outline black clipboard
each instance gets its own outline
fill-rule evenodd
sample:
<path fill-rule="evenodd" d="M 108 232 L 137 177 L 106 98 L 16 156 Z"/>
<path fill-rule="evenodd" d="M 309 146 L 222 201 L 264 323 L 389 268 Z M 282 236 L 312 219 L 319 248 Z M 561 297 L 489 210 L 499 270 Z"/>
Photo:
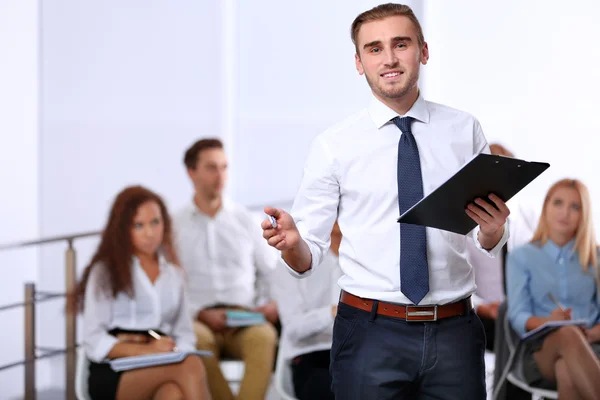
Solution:
<path fill-rule="evenodd" d="M 461 168 L 458 172 L 400 216 L 397 222 L 426 226 L 465 235 L 475 228 L 477 224 L 465 212 L 466 207 L 478 197 L 485 199 L 492 192 L 506 202 L 546 170 L 551 164 L 539 162 L 530 162 L 514 158 L 485 154 L 478 154 Z"/>

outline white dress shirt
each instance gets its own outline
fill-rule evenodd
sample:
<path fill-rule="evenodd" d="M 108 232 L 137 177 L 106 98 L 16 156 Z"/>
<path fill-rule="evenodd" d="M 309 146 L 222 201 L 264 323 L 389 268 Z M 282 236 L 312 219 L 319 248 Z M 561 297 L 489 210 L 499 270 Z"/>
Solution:
<path fill-rule="evenodd" d="M 131 267 L 132 271 L 133 297 L 121 292 L 114 299 L 111 293 L 101 290 L 100 281 L 108 278 L 104 264 L 97 264 L 93 267 L 88 280 L 84 300 L 83 325 L 83 347 L 88 358 L 95 362 L 102 362 L 119 339 L 107 333 L 114 328 L 133 330 L 141 330 L 158 329 L 171 337 L 181 351 L 194 351 L 196 340 L 184 290 L 184 278 L 182 269 L 169 263 L 161 257 L 159 263 L 159 275 L 153 284 L 142 268 L 137 258 L 133 257 Z"/>
<path fill-rule="evenodd" d="M 329 251 L 324 257 L 323 263 L 307 279 L 297 279 L 293 277 L 283 268 L 277 268 L 273 276 L 273 293 L 277 302 L 282 325 L 282 342 L 280 348 L 286 358 L 290 359 L 300 355 L 323 350 L 330 350 L 333 339 L 332 335 L 334 318 L 332 314 L 332 306 L 338 304 L 340 292 L 337 282 L 342 274 L 338 261 L 338 257 Z"/>
<path fill-rule="evenodd" d="M 305 165 L 303 178 L 292 209 L 292 214 L 303 238 L 309 246 L 312 256 L 311 270 L 317 268 L 329 246 L 331 228 L 337 218 L 343 236 L 340 248 L 340 264 L 344 274 L 340 281 L 341 288 L 357 296 L 402 304 L 411 304 L 400 290 L 400 234 L 397 183 L 397 151 L 401 131 L 390 121 L 397 113 L 373 97 L 369 107 L 322 133 L 314 140 Z M 490 151 L 479 122 L 470 114 L 427 101 L 420 96 L 406 115 L 414 118 L 412 129 L 419 151 L 424 195 L 428 195 L 477 154 Z M 473 272 L 466 259 L 466 236 L 427 227 L 426 231 L 428 255 L 430 290 L 420 304 L 444 304 L 464 298 L 476 291 Z M 509 235 L 506 229 L 502 238 L 489 255 L 496 256 Z M 477 228 L 470 233 L 476 242 Z"/>
<path fill-rule="evenodd" d="M 243 207 L 225 199 L 221 208 L 213 218 L 202 213 L 193 202 L 181 210 L 174 218 L 175 243 L 181 264 L 187 273 L 187 285 L 191 307 L 192 316 L 196 316 L 199 310 L 218 304 L 241 306 L 251 309 L 258 305 L 261 294 L 257 290 L 256 274 L 261 274 L 266 280 L 277 264 L 277 253 L 271 249 L 263 239 L 260 225 L 248 210 Z"/>

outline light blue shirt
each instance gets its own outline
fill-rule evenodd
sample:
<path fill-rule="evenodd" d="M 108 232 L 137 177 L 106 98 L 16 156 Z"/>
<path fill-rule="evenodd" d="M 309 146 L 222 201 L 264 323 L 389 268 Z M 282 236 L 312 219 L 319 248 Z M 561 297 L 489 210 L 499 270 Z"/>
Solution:
<path fill-rule="evenodd" d="M 549 239 L 543 246 L 538 243 L 530 243 L 520 247 L 508 254 L 507 263 L 507 285 L 508 315 L 512 327 L 522 336 L 526 331 L 525 324 L 531 316 L 546 317 L 558 306 L 548 296 L 549 291 L 563 307 L 572 309 L 572 319 L 588 319 L 590 327 L 599 322 L 600 316 L 597 285 L 594 276 L 594 269 L 591 265 L 587 272 L 582 269 L 577 252 L 574 248 L 574 239 L 561 248 Z"/>

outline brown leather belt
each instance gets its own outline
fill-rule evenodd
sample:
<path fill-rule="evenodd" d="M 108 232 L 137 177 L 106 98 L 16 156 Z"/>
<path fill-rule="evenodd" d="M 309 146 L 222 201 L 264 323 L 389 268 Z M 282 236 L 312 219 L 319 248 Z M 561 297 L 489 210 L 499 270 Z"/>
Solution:
<path fill-rule="evenodd" d="M 442 305 L 424 306 L 404 305 L 382 302 L 380 301 L 377 308 L 377 314 L 385 316 L 403 319 L 410 322 L 435 321 L 439 319 L 447 318 L 462 315 L 467 313 L 473 308 L 470 295 L 468 298 L 453 303 Z M 345 304 L 371 313 L 374 301 L 375 300 L 358 297 L 345 291 L 341 291 L 340 301 Z"/>

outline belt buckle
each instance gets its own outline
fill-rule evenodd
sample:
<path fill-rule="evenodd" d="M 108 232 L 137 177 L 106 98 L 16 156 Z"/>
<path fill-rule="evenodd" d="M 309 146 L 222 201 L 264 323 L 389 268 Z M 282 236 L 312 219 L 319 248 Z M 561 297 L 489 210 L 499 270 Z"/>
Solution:
<path fill-rule="evenodd" d="M 422 322 L 437 321 L 438 317 L 437 309 L 438 311 L 438 305 L 428 306 L 422 306 L 406 305 L 406 322 Z M 419 309 L 432 308 L 433 306 L 433 310 L 423 310 L 419 311 Z M 409 311 L 409 309 L 417 309 L 414 311 Z"/>

